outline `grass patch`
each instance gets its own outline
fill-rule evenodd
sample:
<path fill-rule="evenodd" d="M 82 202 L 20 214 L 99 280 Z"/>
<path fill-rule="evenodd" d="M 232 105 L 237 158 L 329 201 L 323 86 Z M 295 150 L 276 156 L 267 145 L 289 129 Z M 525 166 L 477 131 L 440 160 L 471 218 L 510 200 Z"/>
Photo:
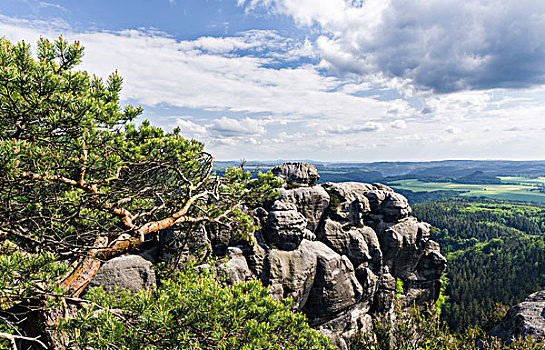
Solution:
<path fill-rule="evenodd" d="M 428 192 L 442 190 L 466 191 L 460 196 L 471 197 L 482 197 L 494 199 L 541 203 L 545 203 L 545 193 L 540 192 L 545 185 L 545 178 L 540 178 L 532 179 L 517 177 L 501 177 L 503 184 L 492 184 L 488 185 L 476 184 L 461 184 L 446 182 L 427 182 L 415 179 L 407 179 L 390 182 L 389 185 L 395 189 L 400 189 L 409 190 L 417 192 Z"/>

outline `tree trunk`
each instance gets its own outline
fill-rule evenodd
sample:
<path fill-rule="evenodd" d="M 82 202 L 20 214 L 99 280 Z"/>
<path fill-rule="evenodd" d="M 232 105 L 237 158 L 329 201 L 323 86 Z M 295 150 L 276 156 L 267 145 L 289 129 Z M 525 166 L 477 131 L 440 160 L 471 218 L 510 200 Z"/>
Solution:
<path fill-rule="evenodd" d="M 131 251 L 135 249 L 143 243 L 139 238 L 127 236 L 122 236 L 108 244 L 108 239 L 105 237 L 100 237 L 95 241 L 94 248 L 90 250 L 87 256 L 80 258 L 75 268 L 71 271 L 69 275 L 65 277 L 60 285 L 66 290 L 68 295 L 74 297 L 78 297 L 96 274 L 103 262 Z"/>

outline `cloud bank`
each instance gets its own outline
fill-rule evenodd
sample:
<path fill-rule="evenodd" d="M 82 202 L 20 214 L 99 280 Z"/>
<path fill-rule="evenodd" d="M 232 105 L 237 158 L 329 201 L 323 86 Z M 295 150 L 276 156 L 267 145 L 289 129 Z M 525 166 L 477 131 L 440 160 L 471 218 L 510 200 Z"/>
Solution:
<path fill-rule="evenodd" d="M 463 65 L 460 57 L 448 59 L 453 53 L 474 47 L 465 41 L 483 43 L 496 35 L 484 29 L 472 38 L 448 22 L 449 18 L 435 20 L 433 14 L 440 15 L 439 2 L 451 10 L 477 4 L 472 0 L 459 4 L 431 0 L 427 6 L 419 0 L 413 4 L 426 20 L 419 24 L 416 12 L 399 1 L 346 2 L 338 0 L 264 1 L 240 2 L 252 12 L 252 6 L 265 6 L 269 10 L 288 14 L 309 30 L 307 38 L 273 30 L 250 30 L 228 36 L 217 37 L 203 36 L 191 39 L 176 38 L 156 29 L 133 29 L 110 31 L 97 29 L 77 30 L 64 22 L 0 17 L 0 32 L 11 40 L 34 42 L 42 35 L 53 39 L 61 33 L 69 40 L 79 39 L 86 47 L 83 68 L 104 78 L 116 69 L 124 77 L 123 102 L 144 105 L 144 117 L 165 128 L 180 127 L 183 135 L 205 141 L 209 151 L 221 159 L 264 159 L 375 160 L 411 160 L 457 158 L 544 158 L 543 117 L 545 113 L 545 90 L 542 85 L 531 89 L 497 89 L 500 85 L 531 86 L 540 82 L 539 65 L 526 60 L 528 48 L 541 40 L 527 28 L 538 19 L 526 24 L 528 41 L 520 40 L 520 50 L 506 53 L 506 58 L 498 51 L 488 55 L 499 62 L 520 53 L 518 67 L 505 65 L 505 70 L 510 70 L 514 79 L 492 82 L 489 61 L 476 62 L 472 69 L 481 74 L 457 73 Z M 514 74 L 523 67 L 536 74 Z M 524 36 L 510 27 L 507 31 L 517 38 Z M 503 23 L 502 11 L 496 13 L 496 23 Z M 466 35 L 459 48 L 449 46 Z M 495 46 L 505 45 L 498 38 Z M 320 5 L 329 6 L 327 14 Z M 429 92 L 411 94 L 419 89 Z M 436 37 L 431 34 L 435 31 L 443 35 Z M 533 50 L 539 57 L 540 47 Z M 483 22 L 476 16 L 474 23 Z"/>
<path fill-rule="evenodd" d="M 342 74 L 355 74 L 379 81 L 383 79 L 398 79 L 419 89 L 442 93 L 465 90 L 482 90 L 496 88 L 523 88 L 543 84 L 545 80 L 545 11 L 545 2 L 538 0 L 511 1 L 507 0 L 413 0 L 238 0 L 239 5 L 244 6 L 250 11 L 259 6 L 290 16 L 298 23 L 319 30 L 319 35 L 315 42 L 322 58 L 334 69 Z"/>

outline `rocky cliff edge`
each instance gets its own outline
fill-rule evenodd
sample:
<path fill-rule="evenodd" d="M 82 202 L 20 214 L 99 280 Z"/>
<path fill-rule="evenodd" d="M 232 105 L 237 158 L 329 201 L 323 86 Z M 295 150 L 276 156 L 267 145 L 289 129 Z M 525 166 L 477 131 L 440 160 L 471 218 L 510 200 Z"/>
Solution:
<path fill-rule="evenodd" d="M 440 252 L 438 244 L 430 239 L 430 225 L 410 216 L 411 210 L 406 198 L 384 185 L 351 182 L 318 184 L 319 174 L 314 166 L 303 163 L 286 163 L 273 168 L 273 173 L 285 183 L 277 200 L 257 210 L 255 214 L 261 222 L 262 229 L 256 233 L 254 244 L 228 248 L 231 259 L 226 265 L 234 282 L 257 278 L 270 288 L 272 295 L 279 299 L 290 297 L 295 301 L 295 308 L 306 314 L 311 325 L 330 337 L 339 348 L 346 348 L 348 340 L 355 330 L 369 328 L 372 314 L 387 312 L 392 309 L 397 285 L 400 302 L 405 305 L 420 304 L 435 300 L 439 295 L 441 283 L 440 278 L 446 268 L 446 261 Z M 402 284 L 403 292 L 398 289 Z"/>

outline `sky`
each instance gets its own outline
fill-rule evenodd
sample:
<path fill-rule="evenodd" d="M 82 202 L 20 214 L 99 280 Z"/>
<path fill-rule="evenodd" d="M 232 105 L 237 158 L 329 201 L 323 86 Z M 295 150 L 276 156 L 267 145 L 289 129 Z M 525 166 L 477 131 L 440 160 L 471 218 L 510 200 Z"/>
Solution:
<path fill-rule="evenodd" d="M 60 35 L 69 40 L 79 40 L 85 48 L 85 58 L 79 68 L 105 78 L 116 69 L 123 78 L 122 104 L 142 105 L 144 111 L 142 118 L 168 130 L 180 127 L 184 136 L 205 142 L 207 150 L 220 160 L 252 160 L 301 159 L 321 161 L 419 161 L 449 159 L 509 159 L 518 160 L 545 159 L 545 0 L 249 0 L 3 0 L 0 9 L 0 34 L 13 42 L 24 40 L 34 44 L 40 36 L 53 39 Z"/>

